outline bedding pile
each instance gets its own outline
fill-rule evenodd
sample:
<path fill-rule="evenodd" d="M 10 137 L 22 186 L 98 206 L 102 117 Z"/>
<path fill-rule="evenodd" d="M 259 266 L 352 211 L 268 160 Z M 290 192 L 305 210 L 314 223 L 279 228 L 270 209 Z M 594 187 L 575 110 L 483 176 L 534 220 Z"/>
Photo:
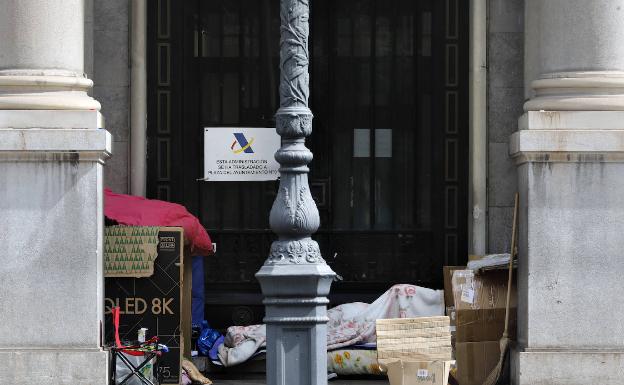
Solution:
<path fill-rule="evenodd" d="M 378 374 L 378 367 L 376 363 L 375 338 L 375 323 L 377 319 L 406 318 L 444 315 L 444 304 L 443 291 L 430 289 L 407 284 L 399 284 L 392 287 L 371 304 L 358 302 L 340 305 L 328 310 L 328 324 L 327 347 L 328 351 L 337 351 L 328 355 L 328 368 L 336 370 L 340 369 L 341 374 Z M 225 366 L 232 366 L 240 364 L 263 352 L 266 342 L 266 325 L 253 325 L 251 326 L 234 326 L 229 328 L 222 344 L 219 344 L 217 357 L 213 357 L 213 363 Z M 368 352 L 353 352 L 356 350 L 368 350 Z"/>

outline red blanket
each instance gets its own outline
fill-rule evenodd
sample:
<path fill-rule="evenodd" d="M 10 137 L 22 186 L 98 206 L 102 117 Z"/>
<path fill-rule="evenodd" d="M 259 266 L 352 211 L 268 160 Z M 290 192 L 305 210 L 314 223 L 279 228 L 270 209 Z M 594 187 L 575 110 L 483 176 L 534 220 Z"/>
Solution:
<path fill-rule="evenodd" d="M 192 256 L 205 256 L 213 253 L 213 246 L 210 237 L 197 218 L 188 212 L 184 206 L 164 201 L 147 199 L 140 197 L 115 193 L 108 189 L 104 189 L 104 213 L 106 217 L 123 225 L 144 226 L 175 226 L 184 228 L 185 244 L 189 246 Z"/>

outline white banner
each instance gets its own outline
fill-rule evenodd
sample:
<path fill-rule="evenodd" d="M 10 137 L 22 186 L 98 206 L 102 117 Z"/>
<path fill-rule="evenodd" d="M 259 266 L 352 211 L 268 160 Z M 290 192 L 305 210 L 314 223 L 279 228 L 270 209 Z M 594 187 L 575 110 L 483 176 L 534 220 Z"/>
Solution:
<path fill-rule="evenodd" d="M 257 128 L 210 127 L 205 129 L 204 136 L 204 181 L 258 181 L 277 180 L 279 176 L 279 165 L 274 158 L 274 154 L 280 147 L 281 139 L 274 128 Z"/>

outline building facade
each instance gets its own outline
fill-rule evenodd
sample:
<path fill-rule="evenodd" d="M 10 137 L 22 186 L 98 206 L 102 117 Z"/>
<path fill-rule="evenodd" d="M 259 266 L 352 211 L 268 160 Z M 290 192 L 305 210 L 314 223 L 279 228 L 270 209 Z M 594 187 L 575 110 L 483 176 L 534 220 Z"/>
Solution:
<path fill-rule="evenodd" d="M 320 212 L 321 226 L 316 236 L 328 265 L 343 279 L 332 286 L 331 303 L 371 300 L 393 283 L 406 282 L 440 288 L 443 265 L 464 264 L 469 254 L 509 252 L 514 192 L 521 192 L 518 341 L 512 360 L 514 384 L 617 384 L 624 368 L 624 336 L 611 287 L 617 287 L 624 218 L 622 186 L 624 142 L 621 121 L 624 54 L 620 43 L 624 28 L 624 0 L 393 0 L 313 0 L 310 5 L 310 105 L 315 115 L 314 132 L 307 143 L 315 155 L 310 174 L 310 189 Z M 33 118 L 10 111 L 51 110 L 97 110 L 98 100 L 111 138 L 58 138 L 58 148 L 16 150 L 19 139 L 0 140 L 1 174 L 7 180 L 19 180 L 14 166 L 15 154 L 68 153 L 61 143 L 89 143 L 79 155 L 95 174 L 86 188 L 101 188 L 182 203 L 201 220 L 219 247 L 206 266 L 206 306 L 218 326 L 259 322 L 263 317 L 262 296 L 254 276 L 267 256 L 274 235 L 269 228 L 269 212 L 278 186 L 273 182 L 202 182 L 203 127 L 274 127 L 279 100 L 279 0 L 143 1 L 113 0 L 59 1 L 70 15 L 57 18 L 85 27 L 80 39 L 67 38 L 75 49 L 64 62 L 52 51 L 64 49 L 20 16 L 39 6 L 37 0 L 5 1 L 1 4 L 11 17 L 0 18 L 0 110 L 2 129 L 31 129 L 44 123 L 18 123 Z M 15 90 L 28 95 L 34 85 L 17 76 L 59 76 L 59 67 L 65 76 L 93 79 L 94 88 L 67 86 L 70 91 L 90 92 L 82 104 L 52 105 L 16 97 Z M 38 39 L 50 47 L 37 63 L 19 49 Z M 76 347 L 93 353 L 94 361 L 101 360 L 93 334 L 84 325 L 85 337 Z M 0 191 L 0 210 L 12 214 L 12 202 L 19 194 L 10 188 Z M 102 128 L 94 111 L 80 127 Z M 6 340 L 3 345 L 28 351 L 34 346 Z M 90 219 L 82 213 L 95 235 L 102 218 Z M 3 241 L 20 245 L 27 241 L 12 233 Z M 82 267 L 101 278 L 96 262 Z M 97 239 L 82 240 L 97 254 Z M 43 348 L 57 347 L 64 341 L 48 341 Z M 101 210 L 101 193 L 90 203 Z M 76 198 L 92 194 L 77 187 Z M 49 20 L 50 15 L 36 14 L 35 20 Z M 89 322 L 98 324 L 97 308 Z M 39 154 L 32 162 L 48 162 Z"/>

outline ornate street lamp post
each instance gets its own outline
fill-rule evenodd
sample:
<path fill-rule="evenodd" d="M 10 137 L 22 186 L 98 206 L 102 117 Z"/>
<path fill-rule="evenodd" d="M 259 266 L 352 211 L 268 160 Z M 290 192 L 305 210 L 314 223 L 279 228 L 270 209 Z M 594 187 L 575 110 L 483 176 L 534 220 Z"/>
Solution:
<path fill-rule="evenodd" d="M 312 198 L 308 183 L 308 163 L 312 161 L 313 155 L 305 146 L 305 138 L 311 134 L 313 115 L 308 107 L 309 89 L 308 65 L 309 61 L 308 39 L 309 31 L 309 0 L 281 0 L 280 10 L 281 26 L 280 53 L 280 107 L 276 114 L 277 132 L 282 136 L 282 146 L 274 156 L 281 166 L 280 171 L 281 178 L 278 193 L 270 214 L 270 226 L 280 238 L 272 244 L 268 259 L 256 275 L 260 283 L 265 296 L 267 335 L 267 385 L 318 385 L 327 383 L 326 356 L 326 333 L 328 294 L 335 274 L 322 258 L 318 244 L 310 236 L 318 229 L 320 221 L 318 210 Z"/>

